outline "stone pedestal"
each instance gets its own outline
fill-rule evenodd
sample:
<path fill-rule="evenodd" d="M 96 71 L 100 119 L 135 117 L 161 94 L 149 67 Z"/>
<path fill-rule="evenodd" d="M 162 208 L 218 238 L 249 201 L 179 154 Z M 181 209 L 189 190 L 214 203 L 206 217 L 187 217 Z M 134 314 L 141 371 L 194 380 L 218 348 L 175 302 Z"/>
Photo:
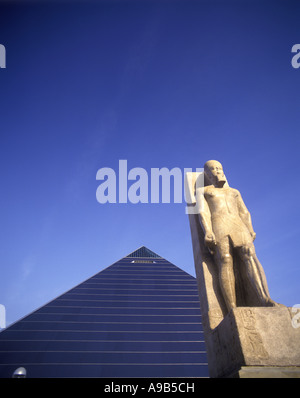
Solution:
<path fill-rule="evenodd" d="M 233 378 L 300 378 L 300 367 L 279 367 L 281 366 L 273 367 L 269 367 L 265 366 L 259 367 L 250 366 L 246 367 L 243 367 L 238 371 L 229 376 Z"/>
<path fill-rule="evenodd" d="M 205 337 L 206 345 L 208 353 L 208 360 L 211 377 L 300 377 L 300 328 L 293 327 L 292 322 L 292 318 L 294 315 L 289 308 L 283 306 L 281 307 L 239 307 L 231 311 L 224 318 L 218 326 L 210 331 L 206 330 Z"/>

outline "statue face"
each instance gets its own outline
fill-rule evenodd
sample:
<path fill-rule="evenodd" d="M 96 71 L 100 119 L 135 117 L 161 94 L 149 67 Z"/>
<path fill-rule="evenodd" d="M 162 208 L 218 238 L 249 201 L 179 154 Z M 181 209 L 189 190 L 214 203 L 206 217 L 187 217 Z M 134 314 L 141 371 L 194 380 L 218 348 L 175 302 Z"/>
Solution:
<path fill-rule="evenodd" d="M 225 184 L 226 180 L 221 163 L 217 161 L 208 161 L 205 166 L 206 172 L 208 177 L 213 184 L 217 186 L 222 186 Z"/>

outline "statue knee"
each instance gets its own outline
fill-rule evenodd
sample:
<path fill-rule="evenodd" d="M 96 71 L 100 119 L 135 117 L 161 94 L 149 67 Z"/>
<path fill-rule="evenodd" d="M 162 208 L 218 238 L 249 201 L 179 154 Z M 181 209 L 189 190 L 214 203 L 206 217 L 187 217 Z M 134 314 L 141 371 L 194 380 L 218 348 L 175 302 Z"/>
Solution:
<path fill-rule="evenodd" d="M 221 255 L 221 260 L 222 268 L 225 267 L 231 267 L 233 266 L 233 262 L 232 257 L 229 253 L 225 253 Z"/>

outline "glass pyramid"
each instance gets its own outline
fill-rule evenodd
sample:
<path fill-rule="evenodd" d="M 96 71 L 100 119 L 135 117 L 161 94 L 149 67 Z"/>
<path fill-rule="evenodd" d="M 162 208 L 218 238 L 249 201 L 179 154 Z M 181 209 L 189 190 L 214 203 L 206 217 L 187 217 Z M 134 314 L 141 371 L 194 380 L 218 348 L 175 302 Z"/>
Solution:
<path fill-rule="evenodd" d="M 61 377 L 117 378 L 128 377 L 208 377 L 208 369 L 196 279 L 182 270 L 145 247 L 141 247 L 134 252 L 118 261 L 7 328 L 0 333 L 0 378 L 11 378 L 13 373 L 20 367 L 25 367 L 28 378 Z M 155 258 L 150 260 L 144 257 Z"/>

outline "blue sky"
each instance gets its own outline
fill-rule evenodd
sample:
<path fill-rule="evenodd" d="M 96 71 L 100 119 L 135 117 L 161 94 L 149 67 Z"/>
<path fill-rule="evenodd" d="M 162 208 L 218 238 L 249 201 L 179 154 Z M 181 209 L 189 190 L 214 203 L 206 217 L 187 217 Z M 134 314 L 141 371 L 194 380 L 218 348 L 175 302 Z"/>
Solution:
<path fill-rule="evenodd" d="M 290 306 L 300 303 L 299 286 L 300 277 L 298 244 L 300 240 L 299 181 L 299 150 L 300 70 L 291 66 L 291 47 L 300 41 L 300 3 L 290 1 L 125 1 L 23 2 L 0 3 L 0 43 L 6 47 L 7 67 L 0 70 L 0 171 L 1 175 L 0 238 L 0 303 L 6 306 L 8 324 L 27 314 L 141 246 L 146 246 L 188 272 L 195 274 L 188 219 L 185 213 L 185 204 L 99 204 L 96 199 L 96 172 L 103 167 L 118 169 L 119 159 L 127 159 L 129 168 L 141 167 L 148 171 L 155 167 L 198 168 L 211 158 L 222 162 L 230 185 L 240 190 L 250 212 L 257 235 L 256 251 L 265 270 L 272 299 Z"/>

